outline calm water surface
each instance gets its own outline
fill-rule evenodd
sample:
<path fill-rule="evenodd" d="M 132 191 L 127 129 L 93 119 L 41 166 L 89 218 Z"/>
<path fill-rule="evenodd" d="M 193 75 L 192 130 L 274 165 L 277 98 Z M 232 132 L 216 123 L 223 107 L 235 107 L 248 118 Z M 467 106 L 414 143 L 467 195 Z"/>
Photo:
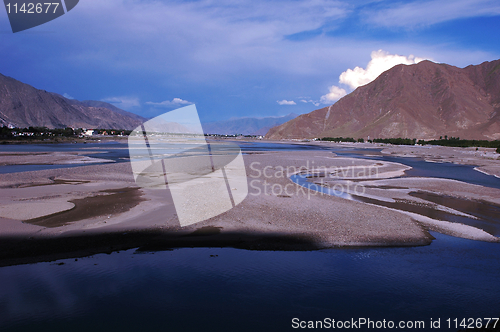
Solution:
<path fill-rule="evenodd" d="M 292 318 L 316 320 L 328 317 L 340 320 L 363 317 L 375 320 L 423 320 L 427 327 L 416 331 L 434 331 L 429 326 L 429 320 L 441 318 L 441 330 L 454 331 L 458 329 L 447 329 L 444 320 L 448 318 L 500 317 L 500 245 L 461 239 L 433 233 L 436 238 L 430 246 L 409 248 L 338 249 L 306 252 L 285 252 L 251 251 L 226 248 L 190 248 L 151 253 L 140 253 L 132 250 L 83 258 L 0 268 L 0 330 L 11 331 L 277 331 L 292 331 Z M 480 181 L 475 175 L 480 173 L 469 167 L 464 170 L 468 179 Z M 274 149 L 269 145 L 263 145 L 262 149 Z M 305 146 L 292 146 L 301 150 Z"/>
<path fill-rule="evenodd" d="M 328 250 L 309 252 L 272 252 L 214 248 L 188 249 L 150 253 L 138 253 L 133 250 L 84 258 L 1 268 L 0 273 L 0 326 L 7 331 L 87 331 L 138 331 L 290 331 L 293 317 L 307 320 L 329 318 L 346 320 L 360 317 L 391 320 L 424 320 L 463 317 L 497 317 L 500 313 L 499 303 L 500 290 L 498 286 L 500 245 L 459 239 L 433 233 L 437 240 L 427 247 Z"/>

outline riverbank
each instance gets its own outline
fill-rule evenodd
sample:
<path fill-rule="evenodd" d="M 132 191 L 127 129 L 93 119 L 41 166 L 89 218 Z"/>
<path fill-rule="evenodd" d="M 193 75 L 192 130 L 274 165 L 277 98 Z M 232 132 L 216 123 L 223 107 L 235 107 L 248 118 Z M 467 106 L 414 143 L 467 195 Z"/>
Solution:
<path fill-rule="evenodd" d="M 347 142 L 339 143 L 324 141 L 308 141 L 286 140 L 276 141 L 266 140 L 267 143 L 283 143 L 307 145 L 336 148 L 349 148 L 375 150 L 373 154 L 378 154 L 377 150 L 384 155 L 390 155 L 396 157 L 404 157 L 421 158 L 430 162 L 445 163 L 452 163 L 466 165 L 473 165 L 477 166 L 477 170 L 486 174 L 495 176 L 500 178 L 500 154 L 496 153 L 496 148 L 468 147 L 464 148 L 460 147 L 452 147 L 428 145 L 423 146 L 417 145 L 394 145 L 382 143 L 353 143 Z"/>

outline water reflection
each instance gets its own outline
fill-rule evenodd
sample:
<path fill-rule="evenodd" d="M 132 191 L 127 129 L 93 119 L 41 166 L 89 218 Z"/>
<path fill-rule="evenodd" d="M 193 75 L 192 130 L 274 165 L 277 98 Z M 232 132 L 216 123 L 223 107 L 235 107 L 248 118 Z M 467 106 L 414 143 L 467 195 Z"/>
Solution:
<path fill-rule="evenodd" d="M 53 329 L 82 329 L 81 323 L 97 331 L 112 330 L 129 331 L 139 327 L 143 330 L 154 330 L 253 331 L 262 330 L 289 331 L 292 317 L 307 319 L 369 317 L 373 319 L 421 319 L 427 321 L 431 318 L 496 316 L 499 312 L 498 301 L 500 290 L 497 286 L 498 271 L 495 267 L 500 253 L 500 247 L 496 244 L 457 239 L 433 233 L 439 239 L 427 247 L 404 248 L 329 250 L 310 252 L 266 252 L 210 248 L 184 249 L 162 252 L 137 254 L 133 250 L 107 255 L 103 254 L 75 260 L 0 268 L 2 284 L 0 291 L 0 323 L 5 330 L 26 331 L 36 326 L 37 331 Z"/>

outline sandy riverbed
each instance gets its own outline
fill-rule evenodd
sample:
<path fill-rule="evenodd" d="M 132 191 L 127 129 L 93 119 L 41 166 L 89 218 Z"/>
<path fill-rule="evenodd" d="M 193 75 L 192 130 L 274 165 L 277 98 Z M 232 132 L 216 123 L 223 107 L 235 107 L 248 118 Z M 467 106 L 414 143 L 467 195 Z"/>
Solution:
<path fill-rule="evenodd" d="M 350 246 L 412 246 L 429 244 L 433 238 L 427 231 L 431 229 L 457 236 L 492 241 L 499 239 L 479 229 L 429 221 L 422 217 L 375 205 L 317 193 L 299 186 L 291 182 L 286 171 L 307 167 L 312 168 L 359 167 L 374 166 L 384 178 L 366 179 L 366 194 L 387 199 L 402 198 L 418 201 L 416 197 L 407 197 L 410 188 L 441 194 L 447 191 L 466 197 L 500 203 L 500 190 L 464 184 L 451 180 L 393 179 L 406 169 L 403 165 L 337 157 L 328 151 L 305 152 L 287 152 L 251 153 L 244 156 L 249 185 L 249 194 L 243 202 L 225 213 L 191 226 L 180 227 L 169 191 L 137 188 L 134 181 L 129 163 L 117 163 L 0 175 L 0 265 L 12 264 L 65 257 L 76 257 L 96 253 L 138 247 L 147 250 L 152 250 L 191 246 L 229 246 L 248 249 L 303 250 Z M 45 160 L 49 157 L 44 154 L 38 157 Z"/>
<path fill-rule="evenodd" d="M 336 147 L 346 147 L 360 149 L 379 149 L 382 154 L 394 156 L 422 158 L 430 162 L 449 163 L 453 163 L 467 165 L 473 165 L 477 166 L 477 170 L 489 175 L 500 177 L 500 154 L 496 153 L 496 148 L 478 148 L 472 147 L 464 148 L 424 145 L 426 146 L 413 145 L 391 145 L 379 143 L 339 143 L 316 141 L 308 142 L 291 142 L 289 143 L 302 144 Z M 282 143 L 287 141 L 278 141 Z"/>

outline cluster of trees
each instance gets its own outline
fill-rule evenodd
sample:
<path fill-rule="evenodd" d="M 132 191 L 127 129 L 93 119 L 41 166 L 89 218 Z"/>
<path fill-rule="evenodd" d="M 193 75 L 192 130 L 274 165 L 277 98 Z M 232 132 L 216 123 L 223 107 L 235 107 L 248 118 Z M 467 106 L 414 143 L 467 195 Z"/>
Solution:
<path fill-rule="evenodd" d="M 207 137 L 225 137 L 234 138 L 239 137 L 252 138 L 256 138 L 262 135 L 252 135 L 234 134 L 209 134 L 205 133 L 204 136 Z"/>
<path fill-rule="evenodd" d="M 373 140 L 374 143 L 383 143 L 397 145 L 415 145 L 417 141 L 416 139 L 402 138 L 392 138 L 382 139 L 378 138 Z"/>
<path fill-rule="evenodd" d="M 441 136 L 439 140 L 425 141 L 419 139 L 418 144 L 425 145 L 425 144 L 434 145 L 446 146 L 457 147 L 479 147 L 496 148 L 498 153 L 500 153 L 500 140 L 491 141 L 485 140 L 471 140 L 461 139 L 458 137 L 449 137 L 445 136 L 444 139 Z"/>
<path fill-rule="evenodd" d="M 357 141 L 353 138 L 347 137 L 325 137 L 323 138 L 319 138 L 319 140 L 324 141 L 342 142 L 355 142 Z"/>
<path fill-rule="evenodd" d="M 0 138 L 7 139 L 12 139 L 17 138 L 21 139 L 26 138 L 33 139 L 37 138 L 62 137 L 71 137 L 77 135 L 81 133 L 77 133 L 71 128 L 66 128 L 50 129 L 43 127 L 14 128 L 2 127 L 0 130 Z"/>
<path fill-rule="evenodd" d="M 81 128 L 74 129 L 69 127 L 63 128 L 59 128 L 51 129 L 44 127 L 13 128 L 9 128 L 4 126 L 0 128 L 0 139 L 14 139 L 18 140 L 27 139 L 43 139 L 59 137 L 80 137 L 84 134 L 84 130 Z M 110 135 L 128 135 L 132 132 L 129 130 L 97 129 L 95 132 L 99 134 Z"/>
<path fill-rule="evenodd" d="M 132 132 L 132 130 L 125 130 L 121 129 L 117 130 L 115 129 L 95 129 L 95 132 L 99 135 L 111 135 L 115 136 L 119 135 L 126 136 L 131 134 Z"/>
<path fill-rule="evenodd" d="M 444 138 L 441 136 L 439 140 L 432 140 L 428 141 L 422 140 L 413 139 L 405 138 L 377 138 L 372 140 L 368 140 L 368 142 L 381 143 L 397 145 L 413 145 L 417 144 L 422 145 L 433 145 L 457 147 L 479 147 L 496 148 L 496 152 L 500 154 L 500 140 L 491 141 L 485 140 L 471 140 L 461 139 L 458 137 L 452 137 L 444 136 Z M 322 141 L 345 142 L 364 142 L 363 138 L 356 140 L 354 138 L 344 137 L 325 137 L 318 139 Z"/>
<path fill-rule="evenodd" d="M 7 127 L 4 127 L 0 128 L 0 139 L 3 138 L 5 138 L 12 137 L 12 133 L 11 129 L 10 129 Z"/>
<path fill-rule="evenodd" d="M 382 143 L 398 145 L 415 145 L 416 139 L 391 138 L 388 139 L 379 139 L 367 140 L 367 142 L 372 143 Z M 318 139 L 322 141 L 345 142 L 351 142 L 355 143 L 356 142 L 363 143 L 366 141 L 362 138 L 356 139 L 349 137 L 323 137 L 325 138 L 320 138 Z"/>

